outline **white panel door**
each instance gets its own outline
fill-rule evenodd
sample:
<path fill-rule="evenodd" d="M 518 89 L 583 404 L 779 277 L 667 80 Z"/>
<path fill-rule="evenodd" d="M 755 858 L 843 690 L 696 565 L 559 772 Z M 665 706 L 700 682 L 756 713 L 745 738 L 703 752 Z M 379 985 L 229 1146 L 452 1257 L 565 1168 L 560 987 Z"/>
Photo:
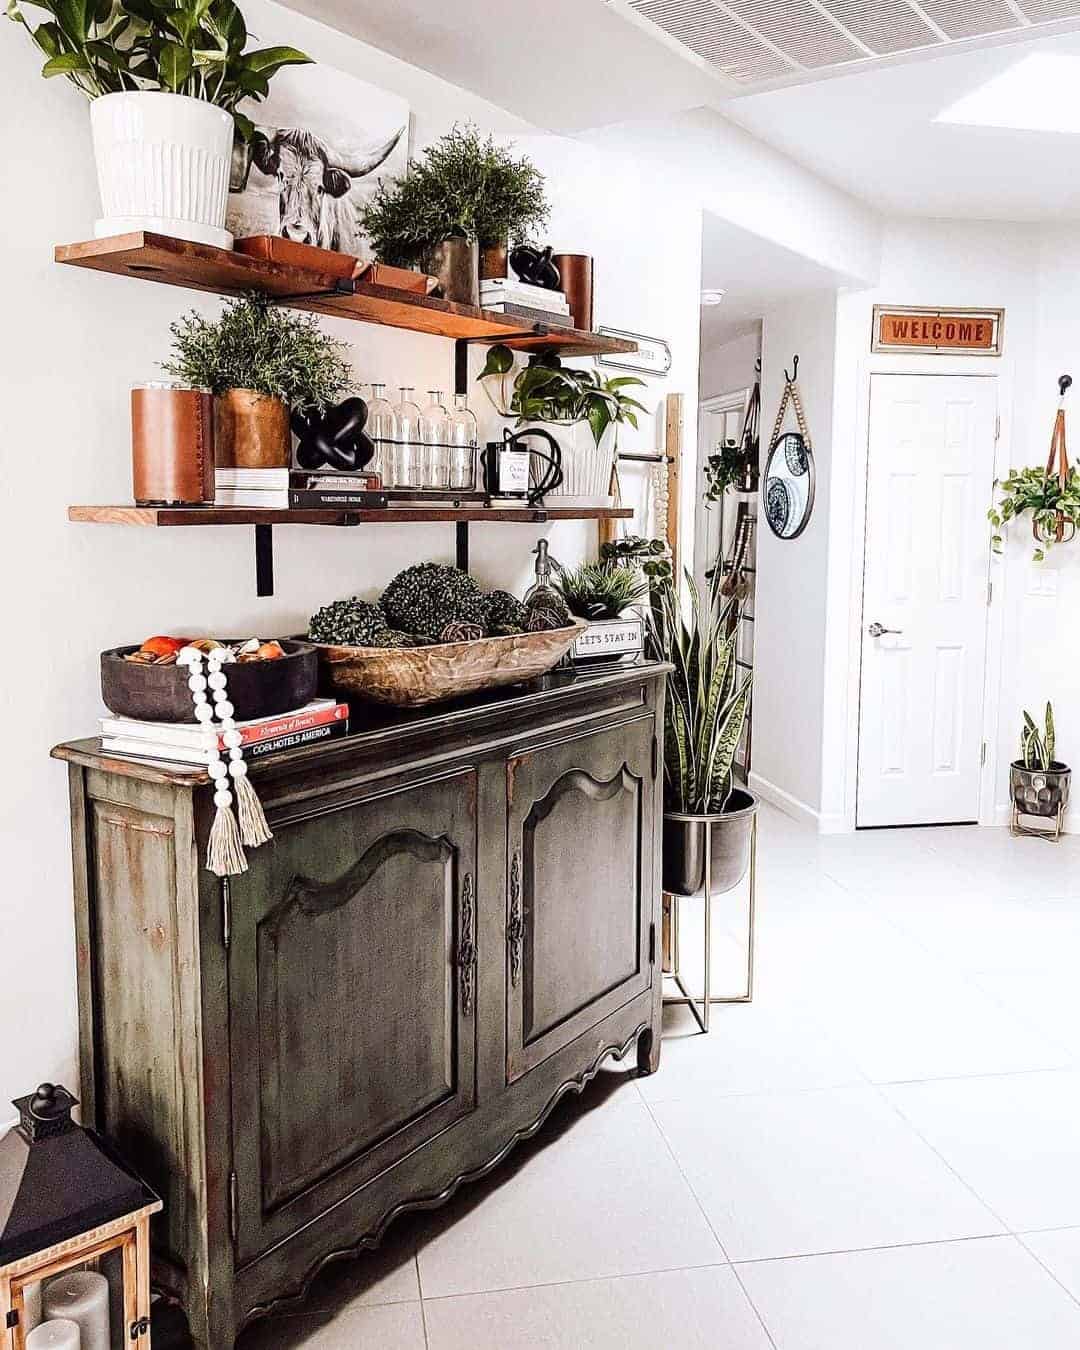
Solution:
<path fill-rule="evenodd" d="M 997 380 L 978 377 L 874 375 L 871 382 L 868 500 L 863 615 L 857 824 L 861 827 L 974 821 L 978 819 L 987 629 L 989 537 L 986 515 L 992 496 L 997 410 Z"/>

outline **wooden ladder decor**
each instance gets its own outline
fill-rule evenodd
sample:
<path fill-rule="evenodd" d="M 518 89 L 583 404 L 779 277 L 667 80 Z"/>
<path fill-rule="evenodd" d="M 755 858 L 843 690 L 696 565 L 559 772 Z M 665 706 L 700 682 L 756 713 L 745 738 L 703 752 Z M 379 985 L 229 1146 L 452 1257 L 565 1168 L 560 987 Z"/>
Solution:
<path fill-rule="evenodd" d="M 1051 446 L 1045 472 L 1047 482 L 1056 474 L 1063 493 L 1066 489 L 1069 477 L 1069 464 L 1066 439 L 1065 397 L 1073 382 L 1070 375 L 1062 375 L 1059 380 L 1060 399 L 1051 440 Z M 1076 526 L 1065 518 L 1064 513 L 1059 511 L 1056 518 L 1056 526 L 1050 535 L 1045 527 L 1041 528 L 1037 518 L 1033 522 L 1032 526 L 1034 538 L 1040 543 L 1072 541 L 1076 533 Z"/>

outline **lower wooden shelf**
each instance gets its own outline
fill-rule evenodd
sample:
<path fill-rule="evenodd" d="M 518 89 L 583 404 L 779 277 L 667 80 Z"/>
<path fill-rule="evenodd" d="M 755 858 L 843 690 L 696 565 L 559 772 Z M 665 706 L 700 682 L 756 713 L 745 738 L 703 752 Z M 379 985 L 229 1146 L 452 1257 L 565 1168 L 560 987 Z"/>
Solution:
<path fill-rule="evenodd" d="M 632 509 L 620 507 L 438 507 L 403 504 L 380 509 L 364 510 L 314 509 L 304 510 L 232 507 L 140 507 L 132 505 L 73 505 L 68 508 L 68 519 L 74 522 L 150 527 L 188 527 L 234 525 L 275 525 L 296 524 L 339 527 L 364 524 L 447 523 L 540 523 L 547 521 L 629 519 L 633 514 Z"/>

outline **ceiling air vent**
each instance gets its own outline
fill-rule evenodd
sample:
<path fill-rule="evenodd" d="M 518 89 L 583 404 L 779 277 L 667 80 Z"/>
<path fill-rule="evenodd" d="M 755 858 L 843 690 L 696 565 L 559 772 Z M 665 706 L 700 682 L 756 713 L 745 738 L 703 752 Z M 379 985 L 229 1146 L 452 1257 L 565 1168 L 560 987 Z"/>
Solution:
<path fill-rule="evenodd" d="M 652 23 L 721 74 L 745 87 L 776 81 L 790 82 L 809 72 L 841 71 L 855 65 L 910 52 L 937 53 L 957 42 L 1003 33 L 1036 35 L 1039 24 L 1080 19 L 1080 0 L 608 0 Z"/>

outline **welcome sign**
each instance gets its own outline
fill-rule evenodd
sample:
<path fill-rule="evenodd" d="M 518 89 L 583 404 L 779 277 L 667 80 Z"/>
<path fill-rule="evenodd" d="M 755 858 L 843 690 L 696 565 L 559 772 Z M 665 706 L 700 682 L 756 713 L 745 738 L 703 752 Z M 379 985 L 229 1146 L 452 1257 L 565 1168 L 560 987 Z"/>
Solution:
<path fill-rule="evenodd" d="M 872 351 L 894 353 L 987 356 L 1001 356 L 1004 321 L 1004 309 L 969 310 L 890 306 L 874 306 Z"/>

